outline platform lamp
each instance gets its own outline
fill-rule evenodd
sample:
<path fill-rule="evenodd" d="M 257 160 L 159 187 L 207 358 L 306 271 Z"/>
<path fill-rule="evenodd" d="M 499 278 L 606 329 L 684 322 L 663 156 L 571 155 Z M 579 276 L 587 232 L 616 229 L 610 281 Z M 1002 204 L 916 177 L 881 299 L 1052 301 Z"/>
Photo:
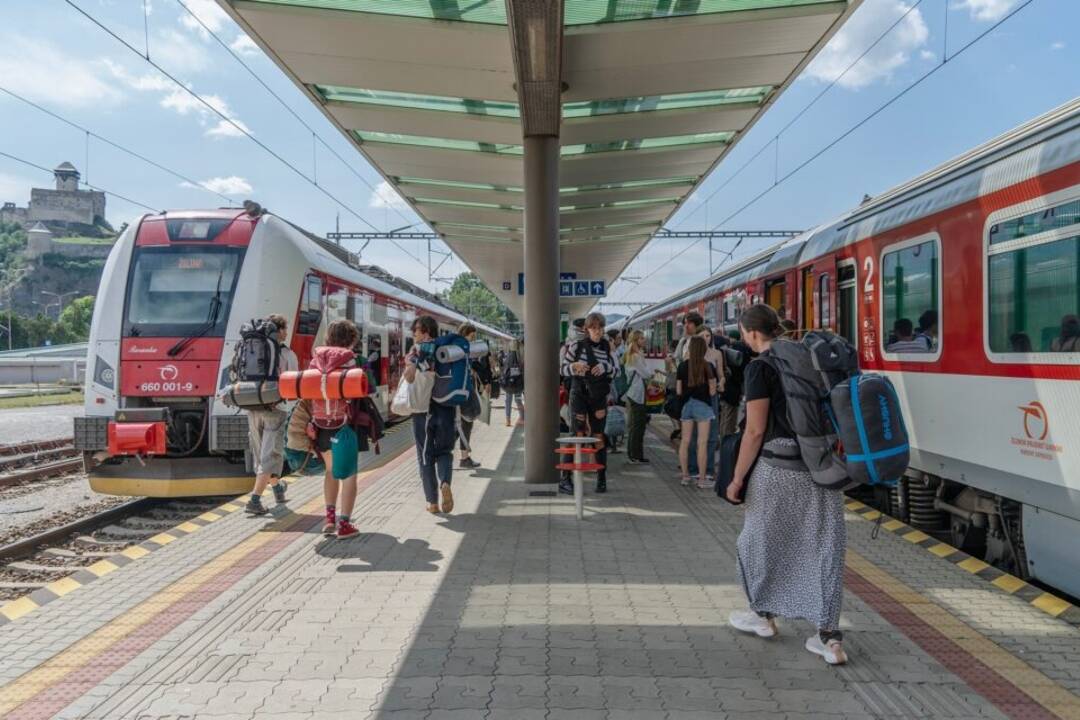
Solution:
<path fill-rule="evenodd" d="M 78 291 L 71 291 L 64 293 L 56 293 L 43 290 L 39 292 L 43 295 L 52 296 L 56 298 L 56 303 L 50 303 L 46 305 L 46 309 L 55 304 L 58 308 L 57 318 L 58 321 L 63 309 L 63 301 L 66 296 L 79 294 Z"/>

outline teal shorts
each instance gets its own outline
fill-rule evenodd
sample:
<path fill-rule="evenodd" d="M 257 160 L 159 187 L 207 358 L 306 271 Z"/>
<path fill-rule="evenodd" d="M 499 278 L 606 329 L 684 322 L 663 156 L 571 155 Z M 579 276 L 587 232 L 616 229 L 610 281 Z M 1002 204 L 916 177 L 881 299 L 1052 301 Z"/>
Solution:
<path fill-rule="evenodd" d="M 319 429 L 316 441 L 316 446 L 320 452 L 330 451 L 332 456 L 331 471 L 334 478 L 338 480 L 344 480 L 357 474 L 358 470 L 359 442 L 356 434 L 352 427 L 346 425 L 338 429 L 333 430 Z"/>

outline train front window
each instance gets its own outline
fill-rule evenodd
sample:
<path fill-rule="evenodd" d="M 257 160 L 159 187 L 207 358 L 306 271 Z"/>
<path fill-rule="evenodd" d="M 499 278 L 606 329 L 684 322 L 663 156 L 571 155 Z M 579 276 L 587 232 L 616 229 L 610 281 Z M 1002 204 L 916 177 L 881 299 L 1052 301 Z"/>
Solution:
<path fill-rule="evenodd" d="M 168 247 L 136 247 L 129 277 L 125 310 L 124 336 L 167 337 L 184 336 L 206 329 L 202 336 L 223 337 L 244 251 L 241 247 L 201 247 L 197 248 L 172 246 Z"/>

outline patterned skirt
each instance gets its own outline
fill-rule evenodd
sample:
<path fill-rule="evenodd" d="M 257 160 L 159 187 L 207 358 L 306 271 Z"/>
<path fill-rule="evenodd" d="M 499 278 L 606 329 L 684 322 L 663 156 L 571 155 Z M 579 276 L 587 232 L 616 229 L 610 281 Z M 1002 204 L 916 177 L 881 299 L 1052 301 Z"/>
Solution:
<path fill-rule="evenodd" d="M 824 489 L 814 483 L 809 472 L 782 469 L 758 462 L 749 480 L 746 493 L 744 526 L 737 540 L 737 564 L 743 587 L 753 611 L 770 613 L 787 618 L 801 618 L 816 624 L 821 630 L 838 630 L 841 606 L 846 533 L 843 511 L 843 497 L 840 492 Z"/>

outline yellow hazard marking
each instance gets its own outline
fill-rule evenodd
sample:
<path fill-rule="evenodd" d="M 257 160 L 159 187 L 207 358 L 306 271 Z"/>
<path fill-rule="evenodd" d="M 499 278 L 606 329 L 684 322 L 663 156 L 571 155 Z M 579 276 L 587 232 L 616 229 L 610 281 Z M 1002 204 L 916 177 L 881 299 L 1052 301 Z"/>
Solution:
<path fill-rule="evenodd" d="M 957 566 L 972 574 L 975 574 L 990 566 L 987 563 L 977 558 L 970 557 L 956 564 Z"/>
<path fill-rule="evenodd" d="M 138 559 L 146 555 L 151 554 L 149 550 L 138 545 L 134 545 L 121 551 L 120 554 L 133 560 Z"/>
<path fill-rule="evenodd" d="M 166 532 L 162 532 L 148 539 L 149 541 L 161 545 L 165 545 L 174 541 L 178 538 Z"/>
<path fill-rule="evenodd" d="M 914 530 L 907 533 L 902 536 L 904 539 L 912 543 L 919 543 L 929 538 L 930 536 L 923 532 L 918 530 Z"/>
<path fill-rule="evenodd" d="M 107 560 L 101 560 L 85 568 L 89 572 L 99 577 L 118 569 L 117 565 L 106 559 Z"/>
<path fill-rule="evenodd" d="M 48 584 L 46 588 L 58 596 L 63 596 L 82 586 L 81 583 L 69 577 L 66 577 Z"/>
<path fill-rule="evenodd" d="M 876 520 L 877 518 L 882 516 L 882 513 L 876 510 L 872 510 L 866 513 L 862 513 L 862 517 L 868 520 Z"/>
<path fill-rule="evenodd" d="M 8 603 L 0 608 L 0 614 L 2 614 L 10 620 L 14 620 L 30 612 L 39 607 L 37 603 L 28 597 L 24 597 Z"/>
<path fill-rule="evenodd" d="M 894 578 L 849 546 L 847 550 L 846 564 L 944 636 L 1002 675 L 1019 689 L 1045 708 L 1064 720 L 1080 719 L 1080 698 L 992 641 L 943 607 Z M 875 580 L 883 576 L 891 578 L 889 583 L 880 583 Z M 918 596 L 919 602 L 911 602 Z"/>
<path fill-rule="evenodd" d="M 1047 613 L 1056 617 L 1060 615 L 1070 608 L 1071 604 L 1060 598 L 1048 593 L 1044 593 L 1031 601 L 1032 605 Z"/>
<path fill-rule="evenodd" d="M 939 557 L 945 557 L 956 552 L 956 548 L 946 544 L 943 543 L 927 548 L 931 553 Z"/>
<path fill-rule="evenodd" d="M 198 516 L 198 518 L 207 522 L 213 522 L 223 517 L 217 510 L 213 510 L 202 514 Z"/>
<path fill-rule="evenodd" d="M 176 526 L 176 530 L 177 529 L 190 533 L 197 531 L 201 526 L 195 524 L 189 521 L 188 521 Z"/>
<path fill-rule="evenodd" d="M 890 532 L 895 531 L 905 526 L 904 522 L 894 519 L 887 521 L 882 523 L 881 527 Z"/>
<path fill-rule="evenodd" d="M 1006 574 L 999 577 L 990 582 L 994 585 L 1002 589 L 1011 594 L 1016 592 L 1020 589 L 1024 587 L 1027 583 L 1014 576 Z"/>
<path fill-rule="evenodd" d="M 228 513 L 232 513 L 240 509 L 240 505 L 235 504 L 231 502 L 220 507 L 219 510 Z"/>
<path fill-rule="evenodd" d="M 847 509 L 855 511 L 862 508 L 867 507 L 863 502 L 853 500 L 846 503 L 845 506 Z"/>

